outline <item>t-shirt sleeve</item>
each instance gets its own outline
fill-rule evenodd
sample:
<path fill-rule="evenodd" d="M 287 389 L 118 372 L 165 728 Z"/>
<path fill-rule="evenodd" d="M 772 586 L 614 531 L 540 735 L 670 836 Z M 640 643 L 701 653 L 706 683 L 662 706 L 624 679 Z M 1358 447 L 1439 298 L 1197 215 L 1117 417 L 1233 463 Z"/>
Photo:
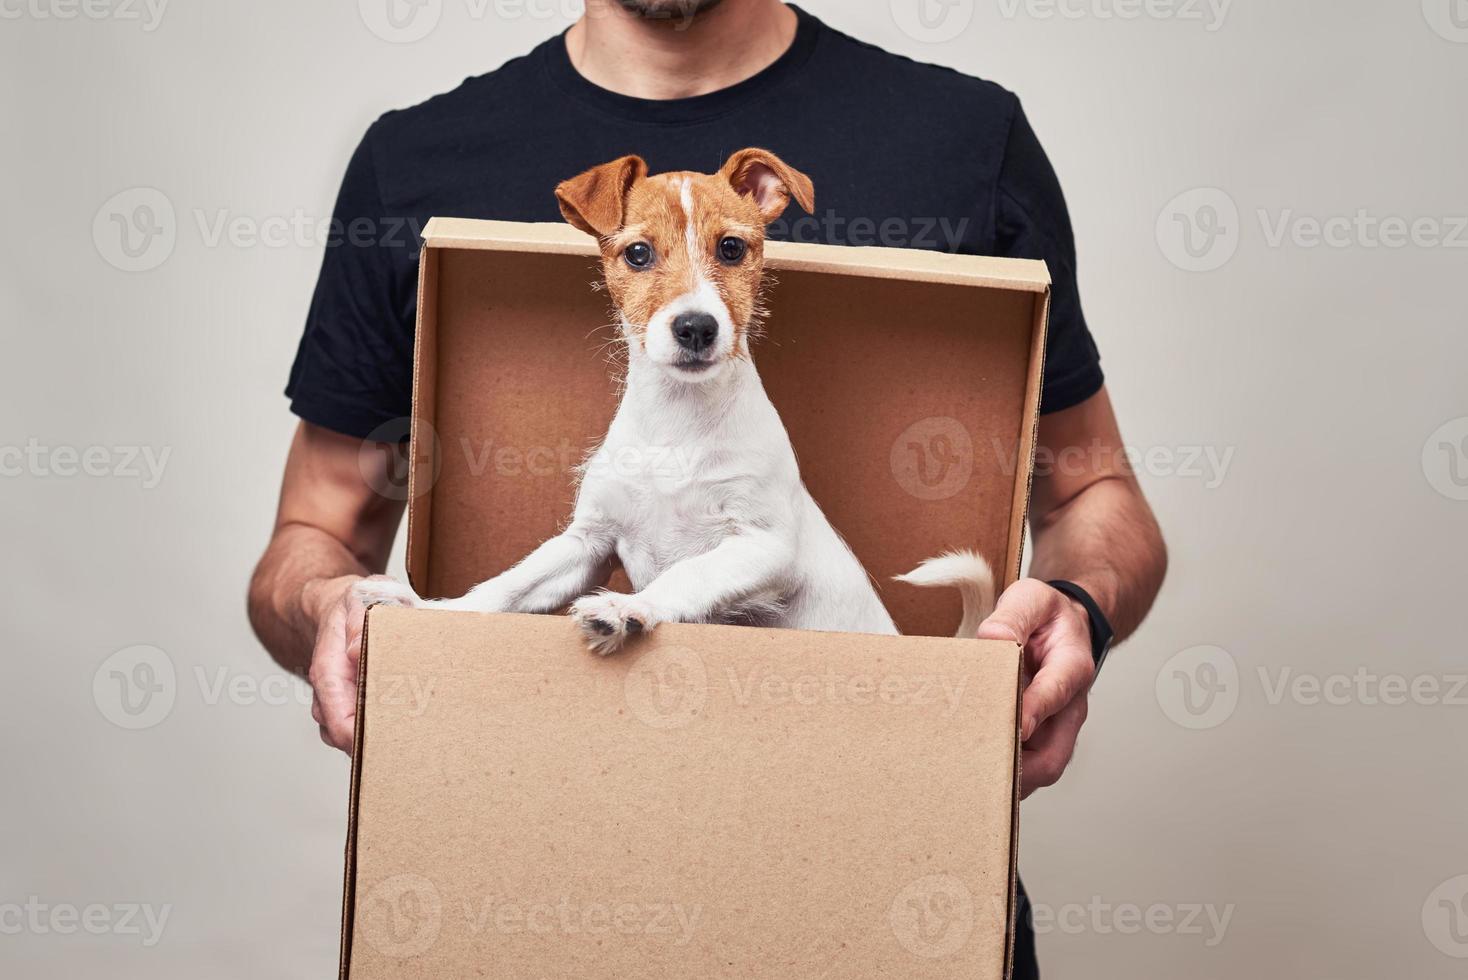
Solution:
<path fill-rule="evenodd" d="M 1098 352 L 1082 312 L 1076 273 L 1076 251 L 1070 219 L 1058 179 L 1022 109 L 1016 106 L 996 191 L 996 253 L 1002 256 L 1045 260 L 1052 284 L 1041 414 L 1056 412 L 1083 402 L 1101 389 L 1104 380 Z"/>
<path fill-rule="evenodd" d="M 419 244 L 410 219 L 390 214 L 383 197 L 373 153 L 373 130 L 369 130 L 348 164 L 328 231 L 324 258 L 286 390 L 292 411 L 304 420 L 349 436 L 395 441 L 404 437 L 411 408 L 413 340 L 416 299 L 415 283 Z"/>

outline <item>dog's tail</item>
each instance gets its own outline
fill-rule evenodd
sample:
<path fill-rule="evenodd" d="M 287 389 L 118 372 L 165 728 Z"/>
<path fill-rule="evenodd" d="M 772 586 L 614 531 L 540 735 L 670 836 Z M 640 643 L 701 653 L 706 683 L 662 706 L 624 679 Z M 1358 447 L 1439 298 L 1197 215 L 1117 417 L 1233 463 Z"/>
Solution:
<path fill-rule="evenodd" d="M 910 573 L 894 576 L 895 580 L 922 587 L 956 587 L 961 594 L 963 607 L 962 621 L 955 635 L 960 638 L 974 638 L 982 622 L 995 608 L 995 587 L 993 573 L 987 561 L 977 553 L 969 550 L 954 550 L 926 560 Z"/>

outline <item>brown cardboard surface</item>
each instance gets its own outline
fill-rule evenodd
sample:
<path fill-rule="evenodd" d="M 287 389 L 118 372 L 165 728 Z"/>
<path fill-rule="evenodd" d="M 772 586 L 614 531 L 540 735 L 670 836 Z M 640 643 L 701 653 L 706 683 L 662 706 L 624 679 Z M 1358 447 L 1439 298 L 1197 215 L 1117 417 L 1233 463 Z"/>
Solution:
<path fill-rule="evenodd" d="M 344 925 L 343 977 L 644 978 L 997 978 L 1005 975 L 1010 915 L 1019 650 L 1011 644 L 923 637 L 887 637 L 669 624 L 625 654 L 603 659 L 584 652 L 565 617 L 453 614 L 378 608 L 370 614 L 371 649 L 359 716 L 353 831 L 348 850 L 349 920 Z"/>
<path fill-rule="evenodd" d="M 1011 967 L 1017 830 L 1019 651 L 1014 645 L 949 638 L 960 612 L 956 594 L 897 586 L 887 579 L 950 547 L 977 547 L 1007 584 L 1020 572 L 1050 288 L 1043 263 L 911 251 L 770 243 L 771 317 L 753 356 L 794 443 L 810 491 L 874 578 L 904 637 L 668 624 L 609 659 L 588 654 L 567 618 L 373 609 L 364 633 L 344 896 L 341 978 L 478 976 L 511 978 L 714 977 L 1005 977 Z M 618 371 L 593 242 L 568 226 L 436 219 L 427 228 L 420 278 L 410 482 L 408 574 L 422 595 L 457 594 L 514 563 L 562 526 L 573 506 L 575 467 L 601 437 L 616 405 Z"/>
<path fill-rule="evenodd" d="M 949 254 L 926 250 L 839 246 L 771 241 L 765 244 L 766 268 L 776 271 L 810 271 L 929 282 L 957 283 L 1034 292 L 1047 292 L 1051 281 L 1043 261 Z M 525 254 L 556 254 L 595 257 L 598 251 L 589 237 L 563 223 L 528 223 L 444 217 L 434 217 L 424 229 L 424 242 L 431 247 L 475 250 L 510 251 Z"/>
<path fill-rule="evenodd" d="M 988 557 L 1005 585 L 1018 577 L 1043 358 L 1048 279 L 1043 263 L 883 248 L 850 248 L 776 242 L 768 245 L 771 317 L 753 355 L 770 396 L 784 419 L 812 494 L 871 574 L 904 634 L 950 635 L 961 614 L 956 592 L 896 586 L 889 578 L 950 547 L 974 547 Z M 599 441 L 615 408 L 617 366 L 608 352 L 613 333 L 606 298 L 590 286 L 599 277 L 594 242 L 564 225 L 434 219 L 426 230 L 418 336 L 409 568 L 414 587 L 427 596 L 457 595 L 515 562 L 564 525 L 574 498 L 574 465 Z"/>

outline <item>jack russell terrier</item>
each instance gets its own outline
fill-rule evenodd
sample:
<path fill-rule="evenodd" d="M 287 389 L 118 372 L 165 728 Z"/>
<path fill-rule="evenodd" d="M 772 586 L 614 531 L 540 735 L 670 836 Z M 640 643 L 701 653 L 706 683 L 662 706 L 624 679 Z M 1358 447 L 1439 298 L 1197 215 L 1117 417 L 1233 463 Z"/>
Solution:
<path fill-rule="evenodd" d="M 768 151 L 752 148 L 736 152 L 716 175 L 678 171 L 649 177 L 643 159 L 627 155 L 559 184 L 556 193 L 565 220 L 599 239 L 606 288 L 615 304 L 627 353 L 625 392 L 604 440 L 585 462 L 570 525 L 517 564 L 457 599 L 423 600 L 404 584 L 382 579 L 362 581 L 355 589 L 363 603 L 488 612 L 551 613 L 568 605 L 591 650 L 604 655 L 663 622 L 715 622 L 896 635 L 897 630 L 863 567 L 805 489 L 789 437 L 756 372 L 748 347 L 761 322 L 764 228 L 784 212 L 792 195 L 808 213 L 814 210 L 812 181 Z M 994 605 L 993 575 L 985 560 L 971 551 L 955 551 L 927 561 L 898 580 L 915 585 L 958 587 L 965 611 L 956 635 L 971 638 Z M 629 595 L 596 589 L 616 558 L 636 591 Z"/>

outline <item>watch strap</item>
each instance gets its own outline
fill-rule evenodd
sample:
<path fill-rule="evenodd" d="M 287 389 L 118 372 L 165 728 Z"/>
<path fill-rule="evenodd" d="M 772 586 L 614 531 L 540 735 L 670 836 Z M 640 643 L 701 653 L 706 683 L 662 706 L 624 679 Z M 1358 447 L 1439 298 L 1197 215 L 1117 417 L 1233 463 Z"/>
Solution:
<path fill-rule="evenodd" d="M 1105 659 L 1115 634 L 1105 615 L 1092 597 L 1085 589 L 1073 582 L 1065 580 L 1051 580 L 1046 584 L 1079 603 L 1086 611 L 1090 624 L 1093 663 L 1098 673 Z"/>

